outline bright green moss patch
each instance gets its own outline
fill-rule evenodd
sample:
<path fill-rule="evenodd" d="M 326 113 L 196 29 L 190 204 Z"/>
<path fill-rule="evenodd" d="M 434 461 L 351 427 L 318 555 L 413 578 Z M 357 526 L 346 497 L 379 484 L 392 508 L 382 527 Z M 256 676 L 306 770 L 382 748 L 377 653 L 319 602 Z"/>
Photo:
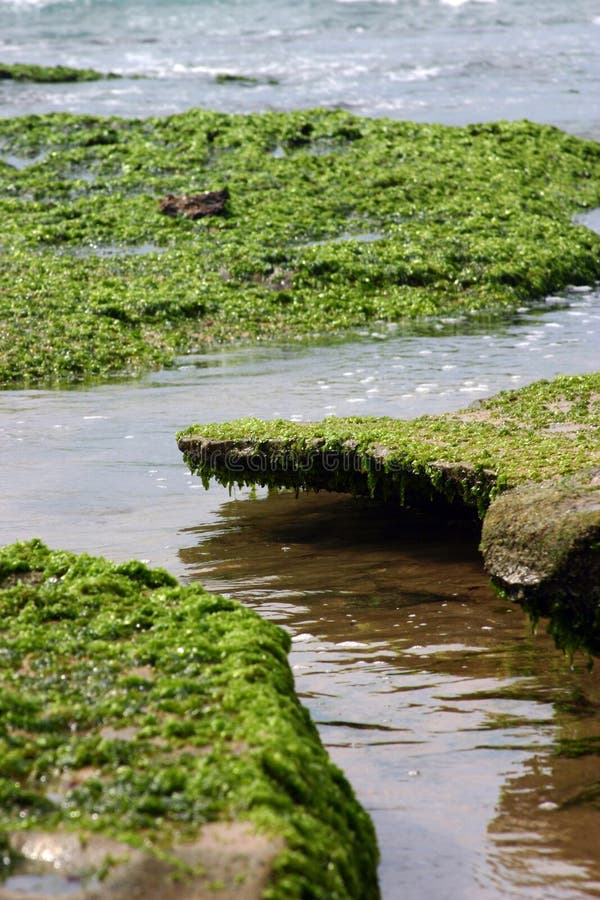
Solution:
<path fill-rule="evenodd" d="M 0 162 L 0 207 L 3 223 L 0 271 L 0 385 L 51 383 L 138 372 L 169 363 L 175 353 L 193 351 L 215 341 L 275 339 L 340 332 L 370 323 L 445 315 L 460 318 L 478 310 L 500 315 L 572 284 L 590 283 L 600 277 L 600 237 L 571 221 L 573 214 L 600 205 L 600 147 L 549 127 L 520 121 L 459 128 L 360 118 L 326 110 L 241 116 L 194 110 L 179 115 L 143 121 L 60 114 L 0 120 L 0 159 L 19 160 L 19 167 Z M 167 194 L 188 194 L 228 188 L 227 215 L 193 221 L 161 215 L 158 201 Z"/>
<path fill-rule="evenodd" d="M 421 504 L 439 500 L 472 506 L 482 514 L 495 494 L 529 480 L 540 481 L 597 464 L 600 457 L 600 374 L 560 377 L 551 382 L 541 381 L 522 389 L 502 393 L 467 410 L 406 421 L 389 418 L 328 418 L 318 423 L 306 424 L 279 420 L 270 422 L 251 419 L 208 425 L 194 425 L 178 435 L 179 446 L 192 470 L 206 479 L 213 476 L 225 484 L 253 483 L 352 491 L 397 499 L 403 502 Z"/>
<path fill-rule="evenodd" d="M 35 540 L 0 550 L 0 842 L 17 829 L 75 829 L 78 833 L 95 832 L 162 851 L 179 842 L 192 839 L 204 822 L 247 819 L 285 838 L 286 848 L 277 860 L 267 898 L 377 898 L 376 847 L 372 826 L 340 771 L 330 763 L 309 716 L 296 699 L 288 662 L 289 639 L 285 632 L 233 601 L 206 593 L 199 585 L 181 586 L 163 570 L 150 570 L 137 561 L 116 566 L 102 559 L 54 551 Z"/>
<path fill-rule="evenodd" d="M 112 73 L 104 74 L 91 69 L 80 69 L 60 65 L 56 66 L 44 66 L 32 64 L 8 64 L 0 62 L 0 80 L 9 80 L 46 83 L 57 83 L 91 81 L 100 80 L 106 78 L 115 78 L 120 77 Z"/>

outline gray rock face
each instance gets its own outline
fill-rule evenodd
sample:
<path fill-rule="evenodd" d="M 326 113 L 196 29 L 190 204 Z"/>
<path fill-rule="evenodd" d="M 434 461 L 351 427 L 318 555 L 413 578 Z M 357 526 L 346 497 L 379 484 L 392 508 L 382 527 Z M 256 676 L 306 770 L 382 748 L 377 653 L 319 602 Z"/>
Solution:
<path fill-rule="evenodd" d="M 575 476 L 554 479 L 538 484 L 530 483 L 522 485 L 500 496 L 490 505 L 483 522 L 481 546 L 485 566 L 495 585 L 511 598 L 522 602 L 534 616 L 551 616 L 556 625 L 555 638 L 564 630 L 562 645 L 587 645 L 589 649 L 600 646 L 600 469 L 584 470 Z M 572 631 L 572 640 L 567 639 L 567 625 Z"/>

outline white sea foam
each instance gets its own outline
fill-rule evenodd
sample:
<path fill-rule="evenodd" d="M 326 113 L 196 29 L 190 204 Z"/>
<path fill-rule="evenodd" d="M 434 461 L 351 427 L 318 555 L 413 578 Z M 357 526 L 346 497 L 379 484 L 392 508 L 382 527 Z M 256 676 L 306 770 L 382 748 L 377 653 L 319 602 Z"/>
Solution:
<path fill-rule="evenodd" d="M 316 639 L 312 633 L 298 633 L 300 634 L 293 635 L 291 639 L 292 643 L 305 643 Z"/>
<path fill-rule="evenodd" d="M 469 3 L 495 4 L 497 0 L 439 0 L 442 5 L 458 8 Z"/>
<path fill-rule="evenodd" d="M 74 3 L 76 0 L 0 0 L 0 6 L 20 8 L 39 8 L 67 3 Z"/>
<path fill-rule="evenodd" d="M 387 76 L 390 81 L 403 82 L 407 82 L 422 81 L 437 77 L 440 73 L 440 67 L 430 67 L 416 66 L 415 68 L 402 72 L 390 72 Z"/>
<path fill-rule="evenodd" d="M 501 7 L 497 0 L 422 0 L 414 4 L 392 0 L 337 0 L 334 4 L 294 3 L 288 0 L 269 6 L 254 0 L 241 4 L 235 0 L 189 4 L 187 0 L 7 0 L 0 0 L 0 44 L 7 62 L 62 63 L 146 76 L 132 85 L 81 83 L 68 89 L 63 85 L 0 84 L 2 117 L 56 111 L 133 116 L 162 115 L 197 107 L 240 113 L 321 106 L 346 109 L 357 114 L 458 124 L 502 118 L 524 118 L 547 122 L 576 133 L 595 134 L 599 115 L 588 78 L 597 60 L 588 35 L 590 25 L 600 25 L 600 10 L 569 16 L 573 31 L 566 32 L 559 22 L 542 26 L 546 5 L 540 0 L 503 0 L 501 24 L 488 12 Z M 446 19 L 467 14 L 477 25 L 477 41 L 470 29 L 449 29 Z M 214 77 L 224 72 L 258 79 L 250 91 L 248 82 L 220 84 Z M 480 65 L 493 48 L 493 67 Z M 569 83 L 574 94 L 560 93 L 560 84 Z M 575 40 L 583 55 L 568 52 Z M 537 48 L 535 53 L 528 52 L 526 42 Z M 517 53 L 520 65 L 511 64 Z"/>

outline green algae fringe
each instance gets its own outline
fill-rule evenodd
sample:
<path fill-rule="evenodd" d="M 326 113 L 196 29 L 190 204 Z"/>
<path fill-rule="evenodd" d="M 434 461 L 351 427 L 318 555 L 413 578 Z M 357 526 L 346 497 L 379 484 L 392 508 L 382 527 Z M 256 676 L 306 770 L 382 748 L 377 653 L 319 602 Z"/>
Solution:
<path fill-rule="evenodd" d="M 0 386 L 54 384 L 140 372 L 171 363 L 177 353 L 195 352 L 214 342 L 296 339 L 372 325 L 447 316 L 467 323 L 474 314 L 501 316 L 573 284 L 590 284 L 600 278 L 600 237 L 572 220 L 573 215 L 600 205 L 600 146 L 546 126 L 520 121 L 458 127 L 359 118 L 343 111 L 317 110 L 237 116 L 195 109 L 169 117 L 138 120 L 57 114 L 0 120 L 0 208 L 3 224 L 0 246 Z M 167 194 L 190 194 L 227 187 L 229 194 L 226 214 L 193 220 L 162 215 L 158 202 Z"/>
<path fill-rule="evenodd" d="M 597 656 L 600 651 L 600 585 L 597 581 L 600 554 L 597 474 L 600 470 L 600 372 L 539 381 L 519 390 L 504 391 L 465 410 L 408 421 L 386 418 L 328 418 L 316 424 L 248 419 L 222 423 L 193 425 L 176 435 L 187 466 L 208 485 L 211 477 L 228 486 L 250 484 L 320 490 L 346 491 L 418 508 L 437 506 L 470 510 L 487 524 L 487 512 L 495 498 L 507 499 L 504 516 L 484 551 L 493 549 L 495 539 L 504 540 L 514 517 L 514 539 L 508 540 L 504 556 L 512 570 L 524 569 L 528 537 L 541 547 L 528 577 L 535 571 L 536 582 L 513 585 L 498 578 L 493 581 L 500 592 L 523 605 L 535 623 L 541 616 L 550 618 L 549 630 L 558 647 L 572 654 L 577 648 Z M 553 530 L 552 518 L 560 507 L 550 506 L 549 498 L 561 500 L 564 520 Z M 521 486 L 529 488 L 533 499 L 522 511 L 518 504 Z"/>
<path fill-rule="evenodd" d="M 177 440 L 191 471 L 206 480 L 212 477 L 228 486 L 249 484 L 338 490 L 395 500 L 407 505 L 429 504 L 436 499 L 473 508 L 482 518 L 494 496 L 521 483 L 571 474 L 597 463 L 600 450 L 600 372 L 587 375 L 561 376 L 552 381 L 542 380 L 517 390 L 506 391 L 463 410 L 408 421 L 385 417 L 328 417 L 317 423 L 244 419 L 222 423 L 194 424 L 178 433 Z"/>
<path fill-rule="evenodd" d="M 377 900 L 377 846 L 372 825 L 341 772 L 329 760 L 310 717 L 296 697 L 287 657 L 291 641 L 285 632 L 234 601 L 209 594 L 199 585 L 182 586 L 163 570 L 151 570 L 138 561 L 116 565 L 99 558 L 51 550 L 36 540 L 0 549 L 0 839 L 5 867 L 10 864 L 7 835 L 21 829 L 71 829 L 80 834 L 97 833 L 160 851 L 195 835 L 204 823 L 219 820 L 248 820 L 267 832 L 284 838 L 287 847 L 275 861 L 272 881 L 263 896 L 269 900 L 316 898 L 320 900 Z"/>

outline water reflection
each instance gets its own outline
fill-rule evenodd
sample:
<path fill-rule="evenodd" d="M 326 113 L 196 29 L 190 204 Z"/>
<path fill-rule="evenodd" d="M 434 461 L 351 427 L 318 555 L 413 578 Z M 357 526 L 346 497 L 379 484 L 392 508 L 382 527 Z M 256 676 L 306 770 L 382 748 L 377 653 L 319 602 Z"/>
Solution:
<path fill-rule="evenodd" d="M 578 662 L 573 670 L 544 633 L 534 635 L 522 610 L 497 598 L 489 587 L 477 553 L 477 530 L 470 521 L 445 522 L 411 518 L 395 509 L 338 495 L 293 495 L 283 492 L 223 504 L 216 522 L 185 531 L 187 546 L 179 552 L 189 580 L 200 579 L 207 587 L 237 597 L 288 628 L 292 635 L 292 661 L 299 693 L 311 711 L 332 757 L 343 767 L 374 819 L 382 851 L 381 878 L 384 898 L 593 897 L 600 872 L 597 850 L 600 816 L 597 800 L 564 805 L 567 794 L 588 785 L 597 757 L 555 757 L 565 736 L 600 734 L 600 679 Z"/>

